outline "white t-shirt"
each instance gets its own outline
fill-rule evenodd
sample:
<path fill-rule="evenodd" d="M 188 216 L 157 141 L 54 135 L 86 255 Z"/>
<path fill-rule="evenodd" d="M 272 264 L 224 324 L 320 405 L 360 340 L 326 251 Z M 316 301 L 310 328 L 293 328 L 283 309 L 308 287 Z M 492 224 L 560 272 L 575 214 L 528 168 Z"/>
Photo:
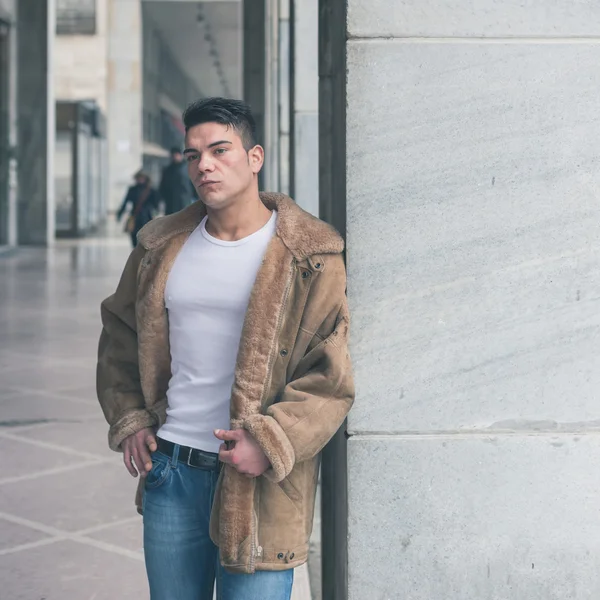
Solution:
<path fill-rule="evenodd" d="M 165 290 L 165 303 L 168 312 L 172 375 L 167 392 L 168 404 L 166 423 L 158 430 L 158 436 L 171 442 L 211 452 L 217 452 L 221 443 L 213 435 L 214 429 L 230 429 L 230 399 L 240 338 L 251 292 L 266 249 L 276 229 L 277 214 L 274 210 L 272 216 L 265 226 L 248 237 L 235 241 L 225 241 L 212 237 L 206 230 L 206 217 L 186 241 L 175 261 L 168 278 Z"/>

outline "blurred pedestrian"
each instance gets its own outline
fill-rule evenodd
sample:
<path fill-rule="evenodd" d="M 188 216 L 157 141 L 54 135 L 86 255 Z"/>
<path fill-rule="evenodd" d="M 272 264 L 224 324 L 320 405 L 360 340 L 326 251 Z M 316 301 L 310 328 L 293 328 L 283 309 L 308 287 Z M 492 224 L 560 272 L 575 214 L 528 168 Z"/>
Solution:
<path fill-rule="evenodd" d="M 125 232 L 130 234 L 133 247 L 137 246 L 137 233 L 150 221 L 151 221 L 158 206 L 159 197 L 157 191 L 152 187 L 151 180 L 148 174 L 141 170 L 134 174 L 135 184 L 130 187 L 118 212 L 116 217 L 119 222 L 123 215 L 127 210 L 130 205 L 129 212 L 124 228 Z"/>
<path fill-rule="evenodd" d="M 115 293 L 102 303 L 103 330 L 99 346 L 97 378 L 98 397 L 108 423 L 110 448 L 124 453 L 124 464 L 133 476 L 141 475 L 136 502 L 143 515 L 145 560 L 152 600 L 212 600 L 215 577 L 219 600 L 290 600 L 294 568 L 307 561 L 319 464 L 319 452 L 339 428 L 353 402 L 354 390 L 348 350 L 348 313 L 342 239 L 334 229 L 310 215 L 283 194 L 259 193 L 258 176 L 264 162 L 264 149 L 256 143 L 254 119 L 245 102 L 210 97 L 189 106 L 185 113 L 187 167 L 201 201 L 149 224 L 139 233 L 139 244 L 131 255 Z"/>
<path fill-rule="evenodd" d="M 171 149 L 171 161 L 169 165 L 164 168 L 159 188 L 159 192 L 162 200 L 164 202 L 166 215 L 172 214 L 181 210 L 197 199 L 196 193 L 188 174 L 187 167 L 180 148 L 175 147 Z"/>

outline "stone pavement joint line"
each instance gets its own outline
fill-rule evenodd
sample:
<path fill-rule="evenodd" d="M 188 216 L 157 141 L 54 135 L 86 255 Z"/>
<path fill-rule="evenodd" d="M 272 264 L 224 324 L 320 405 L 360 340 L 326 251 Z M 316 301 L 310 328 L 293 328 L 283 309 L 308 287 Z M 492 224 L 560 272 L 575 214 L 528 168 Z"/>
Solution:
<path fill-rule="evenodd" d="M 27 473 L 22 475 L 4 478 L 0 479 L 0 486 L 20 482 L 34 480 L 39 478 L 68 472 L 90 466 L 100 465 L 101 461 L 95 460 L 94 461 L 90 461 L 63 466 L 31 473 Z"/>
<path fill-rule="evenodd" d="M 116 460 L 82 451 L 72 449 L 60 445 L 24 437 L 16 435 L 12 433 L 6 432 L 0 430 L 0 438 L 11 439 L 15 440 L 21 443 L 26 443 L 40 447 L 73 455 L 82 458 L 87 458 L 90 460 L 98 462 L 112 463 L 116 462 Z"/>
<path fill-rule="evenodd" d="M 35 522 L 8 514 L 0 512 L 0 519 L 1 519 L 45 533 L 51 536 L 51 538 L 2 550 L 0 550 L 0 556 L 40 546 L 59 541 L 68 540 L 88 545 L 137 560 L 143 560 L 143 554 L 140 552 L 133 552 L 115 545 L 90 538 L 85 537 L 82 532 L 69 532 Z"/>

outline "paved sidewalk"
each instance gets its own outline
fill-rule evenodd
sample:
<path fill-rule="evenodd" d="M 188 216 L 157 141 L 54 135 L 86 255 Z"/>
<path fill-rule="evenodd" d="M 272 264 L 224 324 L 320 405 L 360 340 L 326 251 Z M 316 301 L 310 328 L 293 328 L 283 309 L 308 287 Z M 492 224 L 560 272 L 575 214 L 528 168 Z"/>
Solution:
<path fill-rule="evenodd" d="M 107 239 L 58 244 L 54 250 L 22 249 L 14 254 L 0 257 L 0 450 L 3 467 L 0 478 L 0 600 L 90 600 L 139 599 L 148 598 L 143 562 L 141 521 L 132 503 L 136 484 L 126 472 L 119 457 L 107 449 L 107 426 L 101 414 L 94 392 L 96 343 L 99 333 L 99 302 L 113 290 L 129 250 L 125 241 Z M 309 600 L 307 569 L 297 569 L 293 600 Z"/>

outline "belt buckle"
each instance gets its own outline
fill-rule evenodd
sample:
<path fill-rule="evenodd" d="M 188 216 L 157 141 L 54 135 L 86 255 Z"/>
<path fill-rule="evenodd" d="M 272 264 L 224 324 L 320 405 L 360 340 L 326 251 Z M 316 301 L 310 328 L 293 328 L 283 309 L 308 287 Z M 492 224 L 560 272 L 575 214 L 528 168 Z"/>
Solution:
<path fill-rule="evenodd" d="M 194 466 L 195 465 L 191 464 L 191 460 L 193 452 L 193 448 L 190 447 L 189 449 L 187 463 L 188 466 L 194 468 Z"/>

